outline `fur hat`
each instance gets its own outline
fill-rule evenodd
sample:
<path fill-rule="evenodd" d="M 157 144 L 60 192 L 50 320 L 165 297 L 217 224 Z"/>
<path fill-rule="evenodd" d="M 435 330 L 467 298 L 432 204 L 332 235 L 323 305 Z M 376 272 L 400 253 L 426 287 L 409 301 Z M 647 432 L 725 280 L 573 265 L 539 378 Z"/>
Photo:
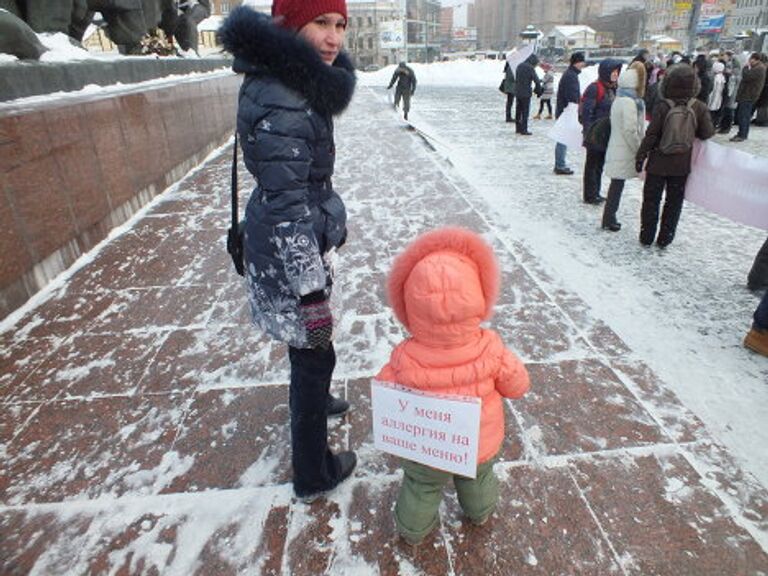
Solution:
<path fill-rule="evenodd" d="M 274 0 L 272 7 L 272 15 L 280 26 L 295 30 L 299 30 L 308 23 L 318 16 L 327 13 L 339 13 L 347 20 L 347 8 L 345 0 Z"/>

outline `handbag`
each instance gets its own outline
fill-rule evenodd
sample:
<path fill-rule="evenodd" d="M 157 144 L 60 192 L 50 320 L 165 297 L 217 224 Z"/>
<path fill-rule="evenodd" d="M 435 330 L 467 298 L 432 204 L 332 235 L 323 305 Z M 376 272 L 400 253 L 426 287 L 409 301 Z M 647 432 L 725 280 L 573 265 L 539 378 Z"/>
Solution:
<path fill-rule="evenodd" d="M 234 150 L 233 154 L 231 184 L 231 224 L 227 236 L 227 251 L 232 259 L 236 272 L 241 276 L 245 276 L 244 249 L 244 237 L 245 221 L 240 221 L 238 214 L 238 176 L 237 161 L 238 139 L 237 131 L 235 131 Z"/>
<path fill-rule="evenodd" d="M 504 90 L 505 80 L 503 78 L 498 88 L 500 92 L 505 93 L 506 93 L 505 88 Z"/>

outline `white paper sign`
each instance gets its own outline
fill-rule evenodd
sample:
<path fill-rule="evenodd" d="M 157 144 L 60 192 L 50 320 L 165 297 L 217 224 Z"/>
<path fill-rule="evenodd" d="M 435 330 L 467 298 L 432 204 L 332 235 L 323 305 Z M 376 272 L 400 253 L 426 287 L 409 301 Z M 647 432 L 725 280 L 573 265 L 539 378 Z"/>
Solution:
<path fill-rule="evenodd" d="M 506 54 L 506 58 L 507 62 L 512 70 L 513 74 L 517 74 L 517 67 L 534 53 L 534 45 L 530 44 L 519 48 L 516 48 Z"/>
<path fill-rule="evenodd" d="M 727 147 L 713 142 L 701 142 L 697 140 L 694 144 L 691 172 L 686 185 L 685 199 L 715 213 L 737 222 L 768 230 L 768 160 L 731 147 Z"/>
<path fill-rule="evenodd" d="M 375 447 L 380 450 L 448 472 L 472 478 L 476 476 L 480 424 L 481 402 L 480 398 L 450 395 L 436 395 L 374 380 L 372 386 L 373 430 Z"/>
<path fill-rule="evenodd" d="M 578 120 L 578 104 L 569 103 L 548 134 L 549 138 L 555 141 L 563 144 L 570 148 L 578 149 L 582 147 L 583 142 L 582 133 L 582 127 Z"/>

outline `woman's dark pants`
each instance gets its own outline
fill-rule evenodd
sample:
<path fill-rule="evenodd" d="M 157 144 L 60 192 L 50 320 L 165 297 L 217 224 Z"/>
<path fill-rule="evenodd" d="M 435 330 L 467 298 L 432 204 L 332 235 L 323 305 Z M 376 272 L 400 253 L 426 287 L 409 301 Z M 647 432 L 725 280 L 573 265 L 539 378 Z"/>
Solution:
<path fill-rule="evenodd" d="M 291 416 L 291 441 L 294 490 L 297 496 L 305 496 L 332 488 L 337 484 L 340 473 L 338 461 L 328 448 L 327 431 L 327 397 L 336 360 L 334 349 L 332 343 L 328 349 L 301 349 L 289 347 L 289 355 L 291 370 L 289 401 Z"/>
<path fill-rule="evenodd" d="M 668 245 L 673 241 L 681 213 L 685 194 L 685 187 L 688 176 L 663 176 L 652 174 L 647 174 L 643 192 L 643 200 L 641 212 L 641 221 L 640 242 L 645 245 L 651 245 L 655 238 L 659 246 L 664 247 Z M 666 187 L 666 197 L 659 227 L 659 211 L 665 187 Z M 660 230 L 656 239 L 657 226 Z"/>

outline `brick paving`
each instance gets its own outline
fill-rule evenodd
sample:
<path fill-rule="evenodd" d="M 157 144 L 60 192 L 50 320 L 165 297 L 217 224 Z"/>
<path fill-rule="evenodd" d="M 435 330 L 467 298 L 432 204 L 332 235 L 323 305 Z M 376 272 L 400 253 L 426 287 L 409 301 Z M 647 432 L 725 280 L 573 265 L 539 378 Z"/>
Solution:
<path fill-rule="evenodd" d="M 284 349 L 250 329 L 242 288 L 224 250 L 223 234 L 228 222 L 229 149 L 223 151 L 155 203 L 134 226 L 102 247 L 43 302 L 0 336 L 0 574 L 211 574 L 318 575 L 416 574 L 754 576 L 768 574 L 768 495 L 708 434 L 701 423 L 605 323 L 543 271 L 535 256 L 492 221 L 469 185 L 430 152 L 416 135 L 398 126 L 371 94 L 362 89 L 350 110 L 338 123 L 339 168 L 335 181 L 350 210 L 349 241 L 339 262 L 336 393 L 353 402 L 353 412 L 331 423 L 332 446 L 357 450 L 361 462 L 353 477 L 325 499 L 308 505 L 294 501 L 291 494 L 287 394 L 288 366 Z M 444 224 L 463 225 L 482 233 L 495 247 L 503 268 L 503 288 L 493 325 L 528 364 L 532 380 L 531 394 L 507 406 L 507 432 L 497 468 L 503 487 L 498 511 L 487 525 L 478 528 L 464 520 L 454 494 L 447 490 L 439 527 L 422 546 L 413 549 L 397 540 L 391 513 L 400 477 L 396 460 L 372 448 L 369 382 L 404 333 L 384 304 L 382 287 L 392 256 L 420 232 Z"/>

